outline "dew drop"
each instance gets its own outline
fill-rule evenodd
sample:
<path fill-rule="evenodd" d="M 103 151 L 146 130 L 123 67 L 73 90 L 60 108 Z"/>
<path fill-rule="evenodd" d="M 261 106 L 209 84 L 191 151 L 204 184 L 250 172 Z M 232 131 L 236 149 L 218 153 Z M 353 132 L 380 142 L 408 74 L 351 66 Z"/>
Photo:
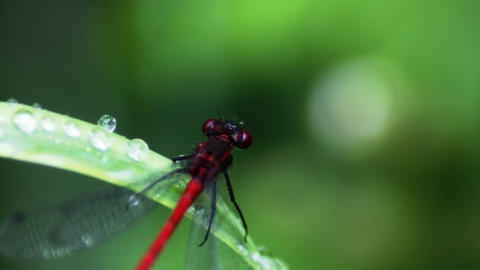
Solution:
<path fill-rule="evenodd" d="M 44 258 L 48 260 L 48 259 L 52 258 L 52 254 L 51 254 L 50 250 L 44 250 L 43 255 Z"/>
<path fill-rule="evenodd" d="M 132 159 L 138 161 L 140 161 L 145 159 L 148 153 L 148 146 L 143 140 L 139 139 L 132 139 L 125 145 L 124 149 L 126 154 Z"/>
<path fill-rule="evenodd" d="M 255 252 L 252 256 L 252 258 L 259 266 L 261 270 L 266 269 L 264 270 L 270 269 L 274 269 L 273 267 L 275 263 L 268 257 L 266 256 L 261 255 L 259 252 Z"/>
<path fill-rule="evenodd" d="M 68 121 L 62 125 L 62 129 L 65 134 L 70 137 L 74 138 L 79 137 L 81 133 L 79 128 L 78 127 L 74 122 Z"/>
<path fill-rule="evenodd" d="M 248 255 L 248 251 L 246 247 L 244 246 L 246 245 L 240 244 L 236 246 L 238 247 L 237 248 L 240 254 L 241 255 L 245 257 Z"/>
<path fill-rule="evenodd" d="M 73 252 L 75 250 L 71 247 L 67 247 L 64 249 L 65 253 L 65 254 L 69 254 Z"/>
<path fill-rule="evenodd" d="M 259 252 L 256 252 L 252 254 L 252 259 L 256 262 L 258 262 L 261 258 L 261 256 Z"/>
<path fill-rule="evenodd" d="M 7 100 L 7 103 L 13 106 L 17 105 L 17 103 L 18 103 L 16 99 L 12 98 L 11 98 Z"/>
<path fill-rule="evenodd" d="M 37 128 L 38 124 L 37 120 L 30 111 L 24 110 L 19 110 L 13 115 L 12 120 L 15 126 L 22 132 L 26 134 L 30 134 L 34 132 Z"/>
<path fill-rule="evenodd" d="M 54 121 L 52 117 L 48 116 L 45 116 L 41 119 L 40 123 L 43 130 L 50 132 L 54 131 L 56 128 L 55 122 Z"/>
<path fill-rule="evenodd" d="M 288 266 L 282 261 L 276 258 L 273 258 L 274 269 L 284 270 L 288 270 Z"/>
<path fill-rule="evenodd" d="M 64 249 L 56 249 L 53 254 L 54 254 L 54 257 L 57 258 L 63 257 L 65 254 L 65 253 Z"/>
<path fill-rule="evenodd" d="M 205 205 L 203 204 L 196 204 L 194 207 L 194 215 L 192 220 L 198 225 L 205 229 L 207 229 L 209 225 L 209 221 L 211 216 L 211 209 Z"/>
<path fill-rule="evenodd" d="M 97 125 L 104 128 L 110 132 L 113 132 L 116 126 L 116 122 L 115 118 L 109 115 L 104 115 L 97 121 Z"/>
<path fill-rule="evenodd" d="M 112 141 L 111 137 L 108 131 L 103 128 L 99 127 L 94 127 L 88 134 L 88 138 L 91 145 L 95 148 L 99 150 L 104 151 L 108 149 L 111 145 Z"/>
<path fill-rule="evenodd" d="M 258 252 L 262 255 L 267 255 L 268 253 L 268 251 L 266 247 L 261 245 L 259 246 L 258 247 Z"/>
<path fill-rule="evenodd" d="M 138 196 L 134 195 L 132 195 L 131 197 L 130 195 L 128 207 L 130 208 L 131 207 L 137 207 L 141 205 L 140 202 L 140 198 Z"/>
<path fill-rule="evenodd" d="M 88 235 L 83 235 L 81 238 L 82 242 L 84 243 L 86 247 L 92 246 L 94 243 L 94 241 L 92 237 Z"/>
<path fill-rule="evenodd" d="M 32 107 L 36 109 L 37 110 L 41 110 L 41 105 L 38 103 L 33 103 Z"/>

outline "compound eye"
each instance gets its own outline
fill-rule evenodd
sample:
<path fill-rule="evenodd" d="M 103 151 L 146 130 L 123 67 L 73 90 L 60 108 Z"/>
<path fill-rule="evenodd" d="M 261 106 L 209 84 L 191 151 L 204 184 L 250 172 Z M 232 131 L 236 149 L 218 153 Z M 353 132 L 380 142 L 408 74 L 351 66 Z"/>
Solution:
<path fill-rule="evenodd" d="M 239 149 L 244 149 L 248 148 L 251 144 L 252 143 L 252 139 L 250 133 L 248 131 L 244 130 L 242 130 L 242 135 L 241 133 L 242 138 L 237 147 L 241 148 Z"/>
<path fill-rule="evenodd" d="M 218 133 L 218 126 L 219 120 L 215 119 L 209 119 L 204 123 L 202 127 L 202 131 L 205 135 L 210 136 L 214 135 Z"/>

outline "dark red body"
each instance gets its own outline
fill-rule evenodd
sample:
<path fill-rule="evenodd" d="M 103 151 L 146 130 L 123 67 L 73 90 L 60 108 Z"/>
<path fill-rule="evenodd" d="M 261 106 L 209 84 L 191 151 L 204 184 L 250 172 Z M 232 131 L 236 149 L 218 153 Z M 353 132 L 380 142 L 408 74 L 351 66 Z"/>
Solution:
<path fill-rule="evenodd" d="M 211 119 L 206 121 L 203 127 L 203 133 L 210 137 L 208 141 L 201 143 L 193 155 L 178 158 L 173 161 L 179 160 L 188 159 L 190 164 L 188 172 L 192 177 L 185 189 L 171 215 L 144 256 L 136 267 L 137 270 L 146 270 L 150 268 L 155 260 L 158 256 L 185 213 L 199 195 L 203 190 L 205 185 L 210 181 L 215 181 L 218 175 L 223 172 L 226 178 L 231 200 L 235 205 L 241 217 L 243 223 L 246 231 L 246 225 L 242 214 L 234 198 L 233 193 L 226 169 L 232 164 L 233 159 L 231 155 L 231 151 L 235 146 L 241 148 L 247 148 L 251 143 L 251 138 L 249 133 L 238 126 L 234 124 L 215 119 Z M 214 197 L 212 206 L 213 210 L 211 220 L 215 211 L 215 200 Z M 208 235 L 208 231 L 205 240 L 206 241 Z"/>

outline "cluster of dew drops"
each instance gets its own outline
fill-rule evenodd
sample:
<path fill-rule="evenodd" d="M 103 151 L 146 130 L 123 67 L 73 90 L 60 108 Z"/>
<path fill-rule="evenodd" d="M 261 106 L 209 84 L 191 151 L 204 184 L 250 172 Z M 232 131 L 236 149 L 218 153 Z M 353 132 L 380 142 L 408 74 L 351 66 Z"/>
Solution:
<path fill-rule="evenodd" d="M 51 133 L 57 131 L 57 122 L 54 117 L 47 114 L 43 115 L 41 105 L 35 102 L 32 106 L 36 112 L 22 108 L 16 111 L 12 117 L 12 121 L 16 128 L 23 133 L 29 135 L 34 133 L 39 129 Z M 97 125 L 89 131 L 87 136 L 90 146 L 94 148 L 100 151 L 106 151 L 111 147 L 113 140 L 112 134 L 116 127 L 116 122 L 115 118 L 109 115 L 104 115 L 97 121 Z M 124 147 L 125 154 L 132 159 L 138 161 L 144 160 L 148 153 L 148 146 L 142 139 L 132 139 L 127 142 Z M 78 138 L 82 135 L 82 131 L 76 122 L 67 116 L 60 120 L 62 133 L 71 138 Z M 12 98 L 6 102 L 12 106 L 17 106 L 18 101 Z M 55 142 L 59 143 L 59 138 L 55 138 Z M 85 150 L 90 151 L 90 147 Z"/>

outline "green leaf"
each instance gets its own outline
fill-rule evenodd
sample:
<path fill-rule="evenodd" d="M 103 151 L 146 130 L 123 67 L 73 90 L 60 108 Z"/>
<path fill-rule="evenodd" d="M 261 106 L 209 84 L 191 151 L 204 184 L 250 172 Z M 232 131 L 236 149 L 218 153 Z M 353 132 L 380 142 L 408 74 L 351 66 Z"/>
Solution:
<path fill-rule="evenodd" d="M 2 157 L 46 165 L 87 175 L 120 186 L 140 191 L 152 180 L 157 179 L 172 170 L 175 166 L 172 161 L 148 149 L 142 141 L 137 139 L 131 140 L 92 124 L 63 115 L 24 105 L 14 103 L 0 102 L 0 156 Z M 228 210 L 227 204 L 220 198 L 217 203 L 217 215 L 221 224 L 216 228 L 212 229 L 212 233 L 254 269 L 288 269 L 280 260 L 268 256 L 263 248 L 256 246 L 250 237 L 246 243 L 237 235 L 243 235 L 243 227 L 233 212 Z M 152 199 L 170 208 L 174 207 L 187 181 L 181 181 L 180 186 L 174 186 L 167 190 L 165 195 L 158 197 L 153 194 L 145 194 Z M 193 213 L 190 209 L 186 215 L 191 218 Z"/>

